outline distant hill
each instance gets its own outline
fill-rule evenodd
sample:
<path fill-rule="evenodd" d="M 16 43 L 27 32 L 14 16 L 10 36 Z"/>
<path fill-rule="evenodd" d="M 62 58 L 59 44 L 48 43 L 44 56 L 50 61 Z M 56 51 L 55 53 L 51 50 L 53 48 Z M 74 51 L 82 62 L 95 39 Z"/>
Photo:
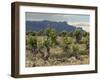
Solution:
<path fill-rule="evenodd" d="M 47 21 L 26 21 L 26 30 L 27 32 L 34 31 L 39 31 L 44 29 L 48 27 L 49 25 L 52 29 L 53 27 L 56 31 L 61 32 L 62 30 L 73 31 L 76 29 L 76 26 L 73 26 L 66 23 L 68 22 L 61 22 Z M 84 29 L 80 28 L 81 31 L 84 31 L 82 30 Z"/>

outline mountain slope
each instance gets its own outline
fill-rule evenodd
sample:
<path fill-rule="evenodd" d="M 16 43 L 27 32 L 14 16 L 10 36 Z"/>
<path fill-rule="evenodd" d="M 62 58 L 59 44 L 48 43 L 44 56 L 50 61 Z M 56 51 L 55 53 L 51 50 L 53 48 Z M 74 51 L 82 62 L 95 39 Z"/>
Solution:
<path fill-rule="evenodd" d="M 49 25 L 52 29 L 53 28 L 57 31 L 67 30 L 68 31 L 74 31 L 76 28 L 76 26 L 73 26 L 66 23 L 68 22 L 60 22 L 46 21 L 26 21 L 26 30 L 27 32 L 32 31 L 39 31 L 44 29 L 48 27 Z M 83 29 L 81 28 L 80 28 L 81 30 Z"/>

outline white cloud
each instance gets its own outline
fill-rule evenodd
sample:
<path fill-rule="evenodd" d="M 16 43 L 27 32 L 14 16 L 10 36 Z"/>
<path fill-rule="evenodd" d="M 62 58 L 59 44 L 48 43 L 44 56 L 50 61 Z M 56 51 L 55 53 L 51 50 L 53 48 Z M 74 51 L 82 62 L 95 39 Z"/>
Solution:
<path fill-rule="evenodd" d="M 90 26 L 88 22 L 68 22 L 68 24 L 73 25 L 77 27 L 82 27 L 82 29 L 88 32 L 89 32 L 90 28 Z"/>

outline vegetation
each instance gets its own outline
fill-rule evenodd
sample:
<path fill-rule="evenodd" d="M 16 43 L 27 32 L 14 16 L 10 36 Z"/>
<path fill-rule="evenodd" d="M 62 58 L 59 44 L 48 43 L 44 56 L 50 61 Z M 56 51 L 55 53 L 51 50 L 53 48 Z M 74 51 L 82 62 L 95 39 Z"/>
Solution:
<path fill-rule="evenodd" d="M 82 31 L 81 33 L 80 29 L 76 29 L 74 32 L 74 35 L 76 39 L 77 44 L 78 43 L 80 43 L 80 41 L 82 38 Z"/>
<path fill-rule="evenodd" d="M 75 29 L 77 30 L 70 32 L 69 30 L 69 32 L 65 30 L 61 32 L 58 32 L 54 29 L 49 26 L 46 29 L 42 30 L 41 30 L 38 32 L 32 31 L 34 32 L 26 32 L 26 65 L 27 67 L 38 66 L 44 66 L 57 65 L 78 64 L 88 64 L 89 62 L 89 33 L 84 31 L 79 30 L 81 29 Z"/>

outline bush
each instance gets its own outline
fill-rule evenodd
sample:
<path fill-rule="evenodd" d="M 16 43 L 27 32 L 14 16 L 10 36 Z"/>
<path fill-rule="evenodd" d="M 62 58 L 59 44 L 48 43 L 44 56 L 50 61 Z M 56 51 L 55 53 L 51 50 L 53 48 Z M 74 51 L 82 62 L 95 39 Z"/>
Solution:
<path fill-rule="evenodd" d="M 78 52 L 80 53 L 78 54 L 83 55 L 88 55 L 88 51 L 86 50 L 82 50 Z"/>
<path fill-rule="evenodd" d="M 76 44 L 72 44 L 71 47 L 72 52 L 73 56 L 75 56 L 79 54 L 79 46 Z"/>
<path fill-rule="evenodd" d="M 82 33 L 80 29 L 76 29 L 74 32 L 74 36 L 75 36 L 77 44 L 78 43 L 80 43 L 80 41 L 82 38 Z"/>
<path fill-rule="evenodd" d="M 27 48 L 29 48 L 32 52 L 33 49 L 37 49 L 37 37 L 35 36 L 28 36 L 26 40 Z"/>
<path fill-rule="evenodd" d="M 37 32 L 33 31 L 31 32 L 26 32 L 26 35 L 31 36 L 36 36 L 37 34 Z"/>

